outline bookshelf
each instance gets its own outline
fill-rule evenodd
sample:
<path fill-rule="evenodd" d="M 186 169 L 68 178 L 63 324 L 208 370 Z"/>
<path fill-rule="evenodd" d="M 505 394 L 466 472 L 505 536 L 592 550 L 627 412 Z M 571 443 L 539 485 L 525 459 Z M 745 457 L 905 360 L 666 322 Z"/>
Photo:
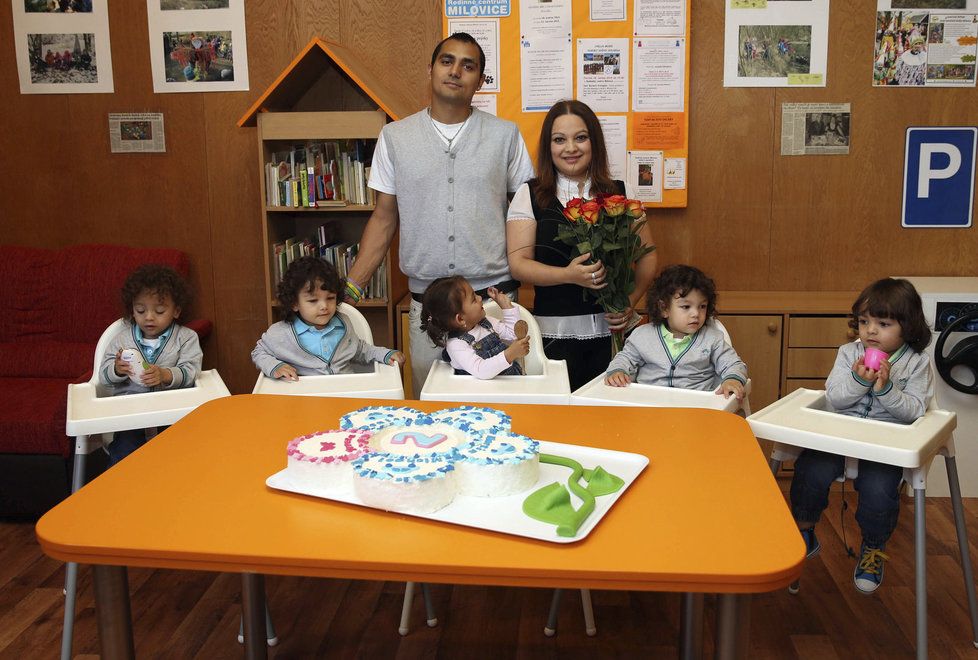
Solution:
<path fill-rule="evenodd" d="M 266 168 L 269 163 L 282 163 L 282 172 L 299 170 L 284 154 L 294 154 L 300 150 L 330 154 L 332 149 L 320 145 L 349 145 L 358 140 L 367 155 L 386 122 L 413 113 L 415 104 L 396 87 L 396 81 L 363 69 L 352 52 L 341 45 L 317 39 L 310 42 L 238 122 L 241 127 L 256 126 L 261 186 L 261 243 L 264 254 L 265 304 L 268 324 L 281 319 L 275 295 L 280 268 L 276 247 L 293 241 L 306 246 L 290 249 L 291 254 L 306 251 L 329 253 L 328 259 L 352 260 L 356 246 L 374 206 L 361 199 L 353 201 L 352 188 L 344 188 L 345 206 L 316 206 L 314 202 L 306 205 L 302 197 L 285 206 L 283 190 Z M 395 347 L 400 343 L 396 331 L 396 305 L 408 292 L 406 279 L 397 267 L 397 240 L 396 236 L 372 287 L 377 293 L 357 304 L 372 328 L 374 344 Z M 335 247 L 320 250 L 324 243 Z M 361 171 L 360 182 L 366 183 Z"/>

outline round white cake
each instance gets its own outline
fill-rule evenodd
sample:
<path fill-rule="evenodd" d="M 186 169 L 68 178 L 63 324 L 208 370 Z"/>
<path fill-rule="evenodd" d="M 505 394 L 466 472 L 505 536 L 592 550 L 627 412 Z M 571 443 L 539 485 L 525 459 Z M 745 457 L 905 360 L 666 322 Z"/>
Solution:
<path fill-rule="evenodd" d="M 340 420 L 341 429 L 361 429 L 374 430 L 390 426 L 411 426 L 419 424 L 429 424 L 433 421 L 430 416 L 425 413 L 411 408 L 394 406 L 368 406 L 344 415 Z"/>
<path fill-rule="evenodd" d="M 504 430 L 481 435 L 458 448 L 459 460 L 455 463 L 460 494 L 481 497 L 502 497 L 523 492 L 534 486 L 539 478 L 539 443 L 533 439 Z"/>
<path fill-rule="evenodd" d="M 296 438 L 289 442 L 287 450 L 287 472 L 291 481 L 299 486 L 332 491 L 349 488 L 352 482 L 353 473 L 352 462 L 366 454 L 369 450 L 370 431 L 357 429 L 350 430 L 332 430 L 314 433 Z"/>
<path fill-rule="evenodd" d="M 443 423 L 432 423 L 407 426 L 390 426 L 373 431 L 370 440 L 370 451 L 406 457 L 453 459 L 457 447 L 470 441 L 469 434 L 453 426 Z"/>
<path fill-rule="evenodd" d="M 486 432 L 511 429 L 511 419 L 509 415 L 501 411 L 485 407 L 471 406 L 459 406 L 455 408 L 440 410 L 430 415 L 435 422 L 444 422 L 465 431 Z"/>
<path fill-rule="evenodd" d="M 448 505 L 455 497 L 457 490 L 454 465 L 449 461 L 435 458 L 419 459 L 385 453 L 371 453 L 355 461 L 353 466 L 354 474 L 353 480 L 354 492 L 366 505 L 391 511 L 414 513 L 432 513 Z"/>

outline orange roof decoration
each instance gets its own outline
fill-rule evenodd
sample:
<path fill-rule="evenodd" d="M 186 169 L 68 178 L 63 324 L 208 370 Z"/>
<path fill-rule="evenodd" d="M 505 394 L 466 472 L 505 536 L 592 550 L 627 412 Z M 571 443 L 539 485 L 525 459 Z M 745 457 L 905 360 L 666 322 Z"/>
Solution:
<path fill-rule="evenodd" d="M 238 127 L 256 126 L 258 113 L 292 110 L 297 102 L 323 75 L 330 68 L 336 69 L 360 89 L 382 110 L 394 120 L 408 116 L 419 109 L 424 100 L 412 98 L 392 85 L 389 77 L 380 76 L 364 67 L 359 56 L 349 47 L 316 37 L 305 47 L 237 122 Z"/>

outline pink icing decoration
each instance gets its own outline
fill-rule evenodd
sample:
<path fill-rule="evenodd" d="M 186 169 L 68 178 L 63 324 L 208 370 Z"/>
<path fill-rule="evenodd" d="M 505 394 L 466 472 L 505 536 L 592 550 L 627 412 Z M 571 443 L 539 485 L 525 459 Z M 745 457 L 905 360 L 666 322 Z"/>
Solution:
<path fill-rule="evenodd" d="M 303 462 L 329 464 L 335 462 L 348 462 L 356 459 L 365 454 L 369 451 L 369 439 L 372 433 L 362 430 L 353 430 L 349 431 L 327 431 L 308 434 L 291 440 L 287 447 L 287 455 Z M 303 453 L 298 447 L 303 441 L 337 433 L 346 434 L 343 440 L 343 447 L 347 453 L 341 455 L 327 456 L 313 456 Z M 330 451 L 336 448 L 336 443 L 329 441 L 320 441 L 321 451 Z"/>
<path fill-rule="evenodd" d="M 404 445 L 409 441 L 421 448 L 430 448 L 442 443 L 448 439 L 447 435 L 440 433 L 430 435 L 415 431 L 406 431 L 395 434 L 389 442 L 393 445 Z"/>
<path fill-rule="evenodd" d="M 321 451 L 329 451 L 335 448 L 335 443 L 329 442 L 321 442 Z M 347 449 L 349 450 L 349 445 L 347 445 Z"/>

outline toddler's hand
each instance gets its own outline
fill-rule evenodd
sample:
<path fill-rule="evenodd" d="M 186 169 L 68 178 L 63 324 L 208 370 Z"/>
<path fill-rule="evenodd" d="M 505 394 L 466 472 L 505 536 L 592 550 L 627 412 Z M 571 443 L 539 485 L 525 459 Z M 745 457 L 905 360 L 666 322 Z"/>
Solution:
<path fill-rule="evenodd" d="M 852 370 L 854 374 L 864 381 L 868 382 L 872 382 L 876 380 L 878 372 L 864 365 L 862 357 L 853 364 Z"/>
<path fill-rule="evenodd" d="M 526 356 L 529 352 L 529 335 L 520 339 L 516 339 L 509 345 L 505 351 L 505 356 L 508 362 L 512 363 L 518 358 Z"/>
<path fill-rule="evenodd" d="M 395 351 L 390 357 L 387 362 L 388 365 L 393 365 L 395 362 L 399 365 L 403 365 L 405 363 L 406 359 L 403 353 L 399 351 Z"/>
<path fill-rule="evenodd" d="M 720 386 L 715 392 L 717 394 L 722 394 L 725 398 L 729 398 L 733 394 L 738 401 L 743 401 L 745 394 L 744 385 L 735 379 L 729 379 L 722 382 Z"/>
<path fill-rule="evenodd" d="M 512 302 L 506 294 L 501 292 L 495 287 L 489 287 L 487 290 L 487 294 L 492 300 L 496 302 L 500 309 L 511 309 L 513 306 Z"/>
<path fill-rule="evenodd" d="M 873 388 L 876 393 L 884 389 L 887 385 L 889 381 L 890 371 L 890 363 L 886 360 L 882 360 L 880 363 L 880 367 L 877 373 L 876 381 Z"/>
<path fill-rule="evenodd" d="M 288 364 L 282 364 L 273 371 L 272 376 L 277 379 L 283 379 L 289 381 L 298 381 L 298 375 L 295 368 Z"/>
<path fill-rule="evenodd" d="M 631 378 L 626 372 L 617 371 L 605 377 L 605 384 L 614 387 L 627 387 L 631 382 Z"/>
<path fill-rule="evenodd" d="M 162 384 L 167 385 L 172 384 L 172 373 L 169 369 L 160 367 L 152 363 L 149 367 L 145 367 L 141 379 L 143 386 L 152 387 Z"/>
<path fill-rule="evenodd" d="M 116 354 L 114 362 L 114 371 L 117 376 L 131 376 L 132 374 L 131 367 L 129 363 L 121 359 L 122 348 Z"/>

